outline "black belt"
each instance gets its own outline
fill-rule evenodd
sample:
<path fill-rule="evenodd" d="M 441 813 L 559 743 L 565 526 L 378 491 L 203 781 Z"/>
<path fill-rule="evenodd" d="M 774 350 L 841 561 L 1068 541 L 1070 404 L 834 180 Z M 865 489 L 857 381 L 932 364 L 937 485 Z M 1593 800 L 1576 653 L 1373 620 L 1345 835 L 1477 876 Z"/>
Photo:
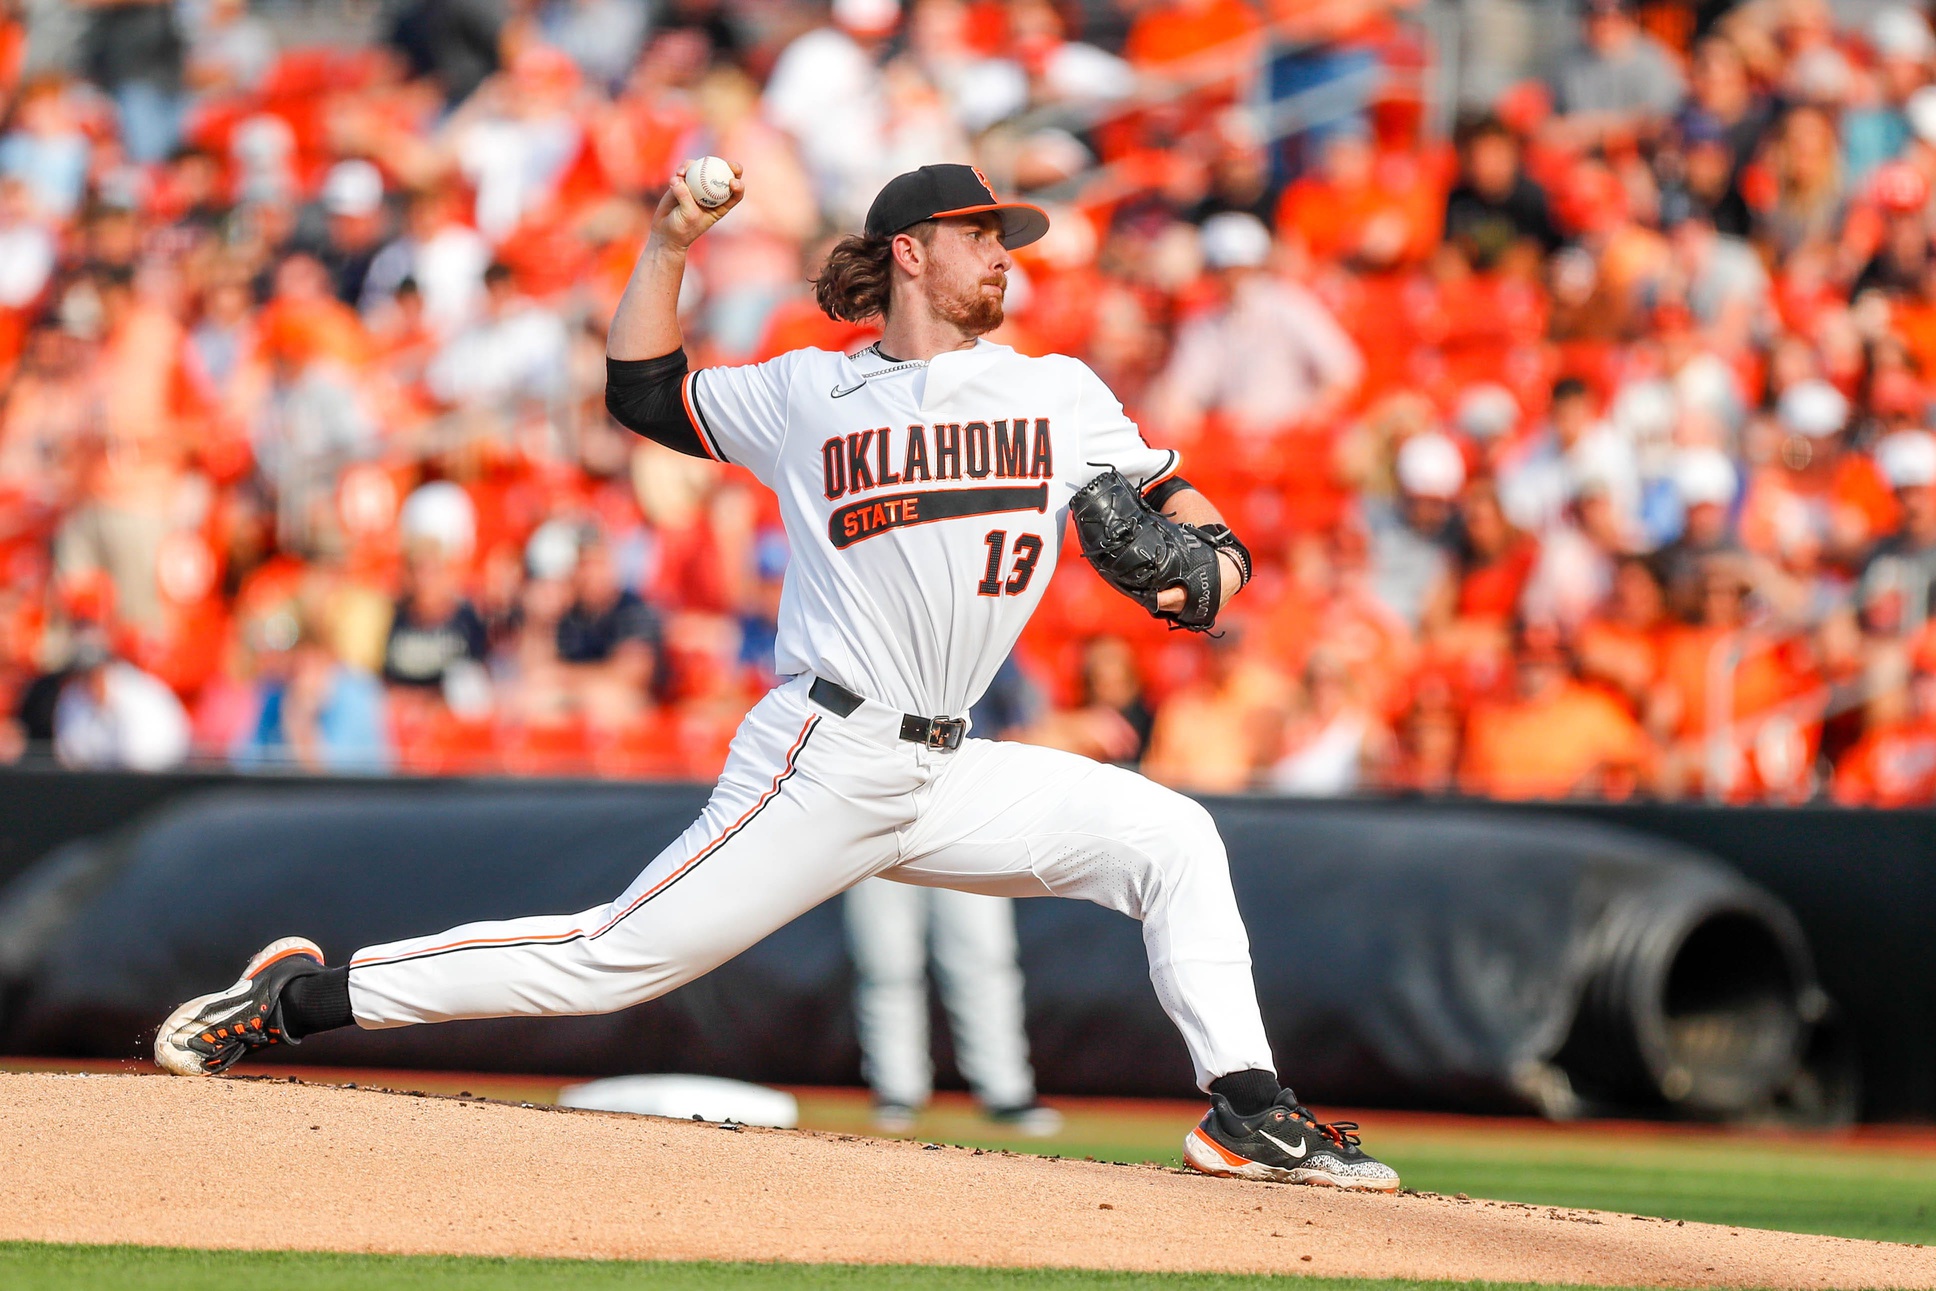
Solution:
<path fill-rule="evenodd" d="M 902 717 L 899 735 L 900 739 L 925 745 L 931 748 L 952 750 L 958 748 L 966 732 L 968 721 L 964 718 L 924 718 L 905 713 Z M 852 714 L 863 702 L 862 697 L 842 686 L 823 677 L 816 677 L 809 690 L 809 698 L 829 711 L 844 718 Z"/>

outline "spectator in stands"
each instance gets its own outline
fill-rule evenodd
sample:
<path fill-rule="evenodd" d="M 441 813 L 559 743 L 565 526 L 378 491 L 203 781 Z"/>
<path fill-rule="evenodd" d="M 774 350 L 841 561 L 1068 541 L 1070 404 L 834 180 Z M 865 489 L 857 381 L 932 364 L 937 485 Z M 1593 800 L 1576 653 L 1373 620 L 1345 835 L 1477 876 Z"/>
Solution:
<path fill-rule="evenodd" d="M 1199 81 L 1219 68 L 1203 66 L 1206 61 L 1221 60 L 1224 65 L 1239 66 L 1255 53 L 1261 22 L 1256 10 L 1238 0 L 1160 0 L 1140 11 L 1125 41 L 1124 54 L 1139 70 L 1158 75 L 1181 76 L 1194 72 Z"/>
<path fill-rule="evenodd" d="M 1354 119 L 1326 133 L 1316 166 L 1285 189 L 1274 215 L 1279 232 L 1300 236 L 1307 251 L 1322 260 L 1355 263 L 1374 270 L 1425 259 L 1438 240 L 1437 188 L 1404 159 L 1379 155 L 1369 125 Z"/>
<path fill-rule="evenodd" d="M 635 591 L 621 585 L 609 544 L 596 529 L 581 529 L 571 578 L 572 598 L 556 627 L 557 657 L 570 669 L 584 698 L 584 709 L 596 720 L 611 719 L 635 713 L 651 699 L 663 633 L 659 618 Z"/>
<path fill-rule="evenodd" d="M 764 107 L 767 118 L 794 138 L 823 208 L 840 227 L 858 226 L 879 186 L 897 172 L 898 160 L 889 155 L 890 134 L 895 128 L 887 81 L 878 62 L 884 43 L 900 25 L 900 0 L 833 0 L 831 22 L 797 36 L 780 55 L 765 86 Z M 954 159 L 942 153 L 922 156 L 922 162 Z"/>
<path fill-rule="evenodd" d="M 1460 168 L 1457 182 L 1447 196 L 1443 226 L 1445 239 L 1474 269 L 1490 269 L 1518 247 L 1544 255 L 1557 248 L 1561 241 L 1550 215 L 1545 190 L 1522 171 L 1520 141 L 1503 123 L 1486 117 L 1463 128 L 1459 143 Z"/>
<path fill-rule="evenodd" d="M 1213 216 L 1227 212 L 1246 213 L 1268 223 L 1274 218 L 1277 194 L 1272 182 L 1269 151 L 1260 143 L 1247 115 L 1232 107 L 1217 116 L 1213 130 L 1214 150 L 1210 163 L 1206 194 L 1187 214 L 1188 221 L 1200 226 Z"/>
<path fill-rule="evenodd" d="M 360 307 L 366 314 L 389 302 L 400 285 L 408 278 L 421 294 L 426 324 L 439 336 L 450 336 L 469 322 L 482 300 L 484 274 L 492 262 L 490 246 L 475 229 L 462 221 L 454 190 L 439 187 L 417 194 L 410 200 L 404 233 L 384 246 L 369 266 Z"/>
<path fill-rule="evenodd" d="M 184 336 L 180 325 L 154 291 L 137 291 L 132 271 L 104 268 L 69 293 L 88 291 L 98 312 L 99 344 L 92 380 L 100 405 L 88 418 L 80 450 L 82 504 L 67 515 L 56 542 L 56 564 L 66 574 L 101 569 L 114 581 L 116 613 L 123 624 L 144 629 L 158 625 L 162 612 L 154 555 L 171 523 L 170 510 L 187 461 L 186 427 L 182 419 L 193 397 L 181 366 Z"/>
<path fill-rule="evenodd" d="M 1740 530 L 1743 545 L 1759 554 L 1774 556 L 1786 526 L 1802 525 L 1832 560 L 1855 561 L 1893 518 L 1894 504 L 1869 455 L 1850 449 L 1847 440 L 1852 408 L 1845 396 L 1827 380 L 1812 378 L 1791 385 L 1781 393 L 1775 415 L 1782 438 L 1776 460 L 1756 469 L 1742 503 Z"/>
<path fill-rule="evenodd" d="M 1307 422 L 1322 422 L 1335 415 L 1355 390 L 1364 370 L 1359 350 L 1320 301 L 1307 290 L 1272 276 L 1266 269 L 1272 247 L 1269 229 L 1252 214 L 1230 212 L 1210 217 L 1200 234 L 1204 261 L 1215 277 L 1218 306 L 1182 327 L 1171 358 L 1151 398 L 1155 419 L 1177 438 L 1192 440 L 1210 418 L 1239 438 L 1258 438 Z"/>
<path fill-rule="evenodd" d="M 1663 214 L 1662 223 L 1669 234 L 1674 264 L 1682 279 L 1686 305 L 1694 320 L 1710 333 L 1725 336 L 1746 335 L 1752 327 L 1764 324 L 1771 286 L 1766 269 L 1752 246 L 1742 238 L 1719 231 L 1715 215 L 1697 207 Z"/>
<path fill-rule="evenodd" d="M 320 201 L 327 223 L 327 234 L 315 253 L 329 273 L 338 299 L 354 308 L 362 303 L 371 266 L 384 245 L 387 236 L 382 175 L 373 164 L 363 159 L 350 159 L 335 164 L 324 181 Z"/>
<path fill-rule="evenodd" d="M 1725 454 L 1714 448 L 1691 448 L 1678 453 L 1671 476 L 1684 516 L 1680 536 L 1659 551 L 1655 561 L 1670 606 L 1685 618 L 1696 614 L 1703 582 L 1703 563 L 1709 556 L 1741 550 L 1732 533 L 1732 508 L 1738 492 L 1735 467 Z"/>
<path fill-rule="evenodd" d="M 483 307 L 475 321 L 452 338 L 434 358 L 425 372 L 426 387 L 442 402 L 460 407 L 509 409 L 527 401 L 547 406 L 566 393 L 568 333 L 558 315 L 518 293 L 511 269 L 497 262 L 485 270 Z"/>
<path fill-rule="evenodd" d="M 1466 468 L 1460 450 L 1450 438 L 1433 430 L 1407 438 L 1396 454 L 1394 472 L 1400 496 L 1395 507 L 1369 507 L 1367 517 L 1371 541 L 1371 589 L 1386 608 L 1415 630 L 1433 599 L 1445 595 L 1454 572 L 1450 552 L 1454 503 L 1465 486 Z"/>
<path fill-rule="evenodd" d="M 650 20 L 646 7 L 623 0 L 569 0 L 544 7 L 538 16 L 546 42 L 568 55 L 587 79 L 611 89 L 621 84 L 638 57 Z"/>
<path fill-rule="evenodd" d="M 1912 651 L 1892 650 L 1881 652 L 1871 666 L 1863 736 L 1837 763 L 1831 793 L 1837 803 L 1888 808 L 1928 806 L 1936 802 L 1936 633 L 1924 631 Z"/>
<path fill-rule="evenodd" d="M 1135 767 L 1140 761 L 1153 729 L 1154 719 L 1145 700 L 1133 652 L 1123 637 L 1099 634 L 1083 644 L 1080 680 L 1081 692 L 1075 707 L 1038 714 L 1033 725 L 1013 737 L 1023 741 L 1066 750 L 1100 761 Z"/>
<path fill-rule="evenodd" d="M 1664 750 L 1660 771 L 1668 794 L 1702 792 L 1719 801 L 1791 796 L 1807 792 L 1814 744 L 1819 737 L 1818 710 L 1808 700 L 1813 688 L 1812 661 L 1805 644 L 1756 632 L 1751 611 L 1752 567 L 1741 555 L 1719 552 L 1700 561 L 1700 596 L 1691 620 L 1663 632 L 1659 681 L 1649 697 L 1644 720 Z"/>
<path fill-rule="evenodd" d="M 1381 769 L 1379 781 L 1386 788 L 1401 792 L 1441 795 L 1457 790 L 1463 735 L 1461 716 L 1449 685 L 1441 675 L 1428 674 L 1418 678 L 1415 691 L 1399 720 L 1390 762 Z"/>
<path fill-rule="evenodd" d="M 1613 589 L 1617 565 L 1633 548 L 1632 530 L 1616 512 L 1611 487 L 1599 476 L 1589 475 L 1578 482 L 1563 523 L 1539 537 L 1539 549 L 1520 604 L 1522 613 L 1558 624 L 1569 637 L 1603 604 Z"/>
<path fill-rule="evenodd" d="M 462 590 L 461 573 L 454 561 L 435 543 L 420 543 L 409 556 L 407 588 L 397 603 L 385 645 L 382 677 L 391 685 L 428 691 L 441 690 L 452 668 L 467 662 L 481 666 L 488 652 L 484 621 Z"/>
<path fill-rule="evenodd" d="M 88 76 L 112 96 L 118 110 L 123 143 L 129 159 L 141 165 L 160 161 L 168 155 L 177 140 L 185 104 L 183 96 L 184 44 L 177 22 L 175 5 L 168 0 L 117 0 L 93 5 L 85 41 L 85 59 Z"/>
<path fill-rule="evenodd" d="M 1765 97 L 1760 94 L 1736 44 L 1724 35 L 1709 34 L 1696 43 L 1691 64 L 1690 95 L 1680 115 L 1684 143 L 1714 131 L 1726 147 L 1728 186 L 1735 187 L 1741 169 L 1753 160 L 1770 120 L 1770 112 Z M 1731 229 L 1737 235 L 1746 229 Z"/>
<path fill-rule="evenodd" d="M 1558 79 L 1558 106 L 1567 118 L 1568 132 L 1582 139 L 1598 140 L 1611 135 L 1644 133 L 1672 114 L 1681 102 L 1685 87 L 1673 56 L 1637 24 L 1630 0 L 1587 0 L 1582 32 L 1584 46 L 1563 68 Z"/>
<path fill-rule="evenodd" d="M 447 102 L 454 105 L 465 99 L 498 65 L 501 33 L 506 23 L 508 6 L 501 0 L 408 0 L 392 9 L 388 39 L 406 55 L 415 74 L 433 76 L 441 86 Z"/>
<path fill-rule="evenodd" d="M 1478 704 L 1470 717 L 1459 779 L 1465 792 L 1505 798 L 1627 797 L 1651 771 L 1651 754 L 1645 734 L 1623 705 L 1602 691 L 1579 684 L 1572 676 L 1570 659 L 1556 626 L 1528 623 L 1517 633 L 1515 687 L 1512 699 Z"/>
<path fill-rule="evenodd" d="M 259 662 L 260 674 L 255 690 L 254 715 L 230 756 L 242 768 L 284 766 L 310 771 L 379 773 L 391 769 L 391 755 L 383 691 L 376 677 L 343 661 L 319 628 L 306 624 L 290 650 L 269 652 Z"/>
<path fill-rule="evenodd" d="M 1599 611 L 1578 628 L 1575 653 L 1581 680 L 1606 687 L 1623 700 L 1631 712 L 1641 711 L 1660 672 L 1661 637 L 1668 621 L 1666 597 L 1652 563 L 1643 556 L 1627 556 L 1618 563 L 1612 578 L 1612 589 Z"/>
<path fill-rule="evenodd" d="M 1812 244 L 1830 244 L 1835 240 L 1847 212 L 1846 178 L 1834 122 L 1827 112 L 1811 105 L 1790 108 L 1778 125 L 1768 155 L 1775 182 L 1775 201 L 1762 215 L 1760 234 L 1779 255 L 1789 256 Z"/>
<path fill-rule="evenodd" d="M 268 24 L 250 13 L 248 0 L 206 0 L 200 5 L 184 8 L 179 16 L 186 22 L 185 78 L 190 88 L 203 97 L 255 90 L 271 68 L 277 54 L 276 38 Z"/>
<path fill-rule="evenodd" d="M 1744 239 L 1751 231 L 1753 218 L 1738 184 L 1742 159 L 1735 154 L 1727 128 L 1711 116 L 1698 110 L 1682 114 L 1673 136 L 1657 154 L 1656 168 L 1661 174 L 1660 212 L 1663 225 L 1671 225 L 1679 218 L 1700 217 L 1722 235 Z"/>
<path fill-rule="evenodd" d="M 577 711 L 577 692 L 559 652 L 559 624 L 572 602 L 571 577 L 578 559 L 579 536 L 575 522 L 555 518 L 539 526 L 530 536 L 523 553 L 524 578 L 491 659 L 494 684 L 507 720 L 513 724 L 546 725 L 566 720 Z"/>
<path fill-rule="evenodd" d="M 56 264 L 56 246 L 48 225 L 34 210 L 33 196 L 25 181 L 15 175 L 0 180 L 0 310 L 21 310 L 37 302 L 49 284 Z"/>
<path fill-rule="evenodd" d="M 1456 571 L 1453 612 L 1459 619 L 1498 622 L 1511 621 L 1541 551 L 1539 539 L 1512 525 L 1501 508 L 1497 489 L 1489 478 L 1472 480 L 1461 496 L 1453 546 Z"/>
<path fill-rule="evenodd" d="M 0 495 L 14 511 L 13 520 L 23 523 L 29 515 L 41 521 L 73 503 L 86 433 L 92 428 L 96 407 L 86 342 L 55 322 L 34 328 L 0 414 Z"/>
<path fill-rule="evenodd" d="M 1044 700 L 1039 690 L 1012 654 L 1002 664 L 981 697 L 970 710 L 971 725 L 987 738 L 1015 740 L 1031 728 L 1041 715 Z"/>
<path fill-rule="evenodd" d="M 1554 382 L 1546 422 L 1537 432 L 1503 449 L 1496 465 L 1499 502 L 1512 524 L 1534 533 L 1546 533 L 1561 524 L 1583 481 L 1597 481 L 1623 519 L 1636 509 L 1640 475 L 1631 442 L 1599 418 L 1596 398 L 1584 380 L 1569 376 Z"/>
<path fill-rule="evenodd" d="M 1337 652 L 1320 647 L 1312 651 L 1305 671 L 1299 705 L 1286 726 L 1280 754 L 1266 772 L 1267 786 L 1292 795 L 1330 797 L 1354 794 L 1362 788 L 1372 767 L 1389 760 L 1389 734 L 1357 693 L 1345 660 Z"/>
<path fill-rule="evenodd" d="M 78 639 L 52 715 L 53 748 L 63 766 L 81 769 L 167 770 L 184 762 L 189 752 L 189 721 L 184 707 L 166 683 L 111 653 L 100 631 L 90 629 Z"/>
<path fill-rule="evenodd" d="M 92 155 L 92 143 L 79 121 L 71 90 L 59 75 L 47 74 L 24 84 L 14 105 L 10 130 L 0 141 L 0 173 L 24 183 L 38 214 L 59 221 L 75 215 L 85 191 Z"/>
<path fill-rule="evenodd" d="M 1847 142 L 1851 181 L 1859 183 L 1882 163 L 1900 154 L 1911 137 L 1904 110 L 1908 98 L 1929 81 L 1931 56 L 1936 53 L 1936 41 L 1925 13 L 1906 5 L 1890 5 L 1875 12 L 1868 21 L 1867 37 L 1875 58 L 1875 66 L 1857 74 L 1867 84 L 1852 94 L 1843 117 L 1843 134 Z"/>
<path fill-rule="evenodd" d="M 1271 665 L 1234 623 L 1211 641 L 1202 678 L 1173 692 L 1158 709 L 1142 767 L 1146 775 L 1177 788 L 1204 793 L 1233 793 L 1251 788 L 1261 769 L 1274 761 L 1292 694 L 1287 679 Z"/>
<path fill-rule="evenodd" d="M 1886 437 L 1877 448 L 1877 457 L 1899 503 L 1901 519 L 1895 531 L 1882 539 L 1868 556 L 1862 571 L 1860 597 L 1872 630 L 1889 635 L 1913 638 L 1924 632 L 1936 610 L 1936 437 L 1923 430 L 1903 430 Z"/>

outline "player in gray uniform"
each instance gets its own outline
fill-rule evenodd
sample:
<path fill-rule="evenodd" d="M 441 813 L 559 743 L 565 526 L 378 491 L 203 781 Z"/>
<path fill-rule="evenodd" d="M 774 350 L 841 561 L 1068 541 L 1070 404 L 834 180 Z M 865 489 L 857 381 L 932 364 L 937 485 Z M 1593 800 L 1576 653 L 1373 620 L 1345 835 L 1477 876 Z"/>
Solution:
<path fill-rule="evenodd" d="M 973 167 L 937 164 L 895 178 L 873 202 L 864 233 L 841 241 L 815 285 L 823 309 L 850 322 L 880 317 L 882 341 L 854 355 L 805 348 L 754 366 L 688 371 L 676 309 L 688 248 L 742 197 L 705 209 L 675 175 L 609 331 L 607 404 L 619 422 L 674 449 L 744 466 L 777 494 L 792 554 L 783 587 L 775 658 L 782 682 L 748 713 L 704 812 L 613 901 L 582 912 L 482 923 L 359 950 L 335 968 L 310 941 L 289 937 L 260 951 L 233 987 L 183 1004 L 157 1033 L 156 1063 L 177 1075 L 218 1074 L 251 1050 L 345 1025 L 377 1029 L 460 1018 L 605 1013 L 654 998 L 700 976 L 820 902 L 868 878 L 1008 896 L 1063 896 L 1091 900 L 1140 920 L 1157 998 L 1180 1031 L 1211 1109 L 1185 1140 L 1185 1160 L 1204 1172 L 1379 1190 L 1396 1189 L 1397 1175 L 1363 1151 L 1349 1123 L 1323 1124 L 1279 1084 L 1255 998 L 1247 942 L 1215 824 L 1200 804 L 1127 771 L 1047 748 L 967 738 L 965 714 L 996 674 L 1049 581 L 1069 516 L 1097 572 L 1162 620 L 1202 631 L 1249 576 L 1249 556 L 1209 501 L 1176 476 L 1177 454 L 1150 447 L 1101 380 L 1076 359 L 1026 357 L 984 339 L 1000 323 L 1011 250 L 1044 234 L 1048 217 L 1030 205 L 1000 202 Z"/>
<path fill-rule="evenodd" d="M 1049 1137 L 1061 1128 L 1061 1115 L 1037 1101 L 1024 1024 L 1024 984 L 1020 966 L 1011 898 L 869 879 L 846 892 L 843 913 L 856 974 L 855 1010 L 863 1073 L 874 1096 L 874 1126 L 892 1134 L 910 1131 L 933 1089 L 926 966 L 931 948 L 937 986 L 953 1040 L 956 1066 L 989 1117 L 1032 1137 Z"/>

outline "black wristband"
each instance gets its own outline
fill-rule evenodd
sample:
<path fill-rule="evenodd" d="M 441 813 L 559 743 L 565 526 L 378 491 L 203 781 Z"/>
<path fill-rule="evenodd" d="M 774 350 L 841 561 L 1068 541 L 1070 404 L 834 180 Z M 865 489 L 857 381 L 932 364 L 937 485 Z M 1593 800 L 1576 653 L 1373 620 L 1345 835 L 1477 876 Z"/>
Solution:
<path fill-rule="evenodd" d="M 1247 548 L 1227 525 L 1219 523 L 1192 527 L 1203 540 L 1218 551 L 1228 553 L 1236 563 L 1240 574 L 1239 591 L 1250 581 L 1252 573 L 1252 557 Z"/>

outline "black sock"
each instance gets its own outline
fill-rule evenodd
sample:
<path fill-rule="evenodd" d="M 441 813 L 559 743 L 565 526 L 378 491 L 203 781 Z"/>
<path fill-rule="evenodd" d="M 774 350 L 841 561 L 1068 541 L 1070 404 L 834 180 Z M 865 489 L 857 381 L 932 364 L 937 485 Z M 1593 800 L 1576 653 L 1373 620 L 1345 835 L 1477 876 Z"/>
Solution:
<path fill-rule="evenodd" d="M 293 1041 L 318 1032 L 350 1026 L 354 1021 L 349 998 L 348 967 L 325 968 L 293 978 L 282 989 L 280 1001 L 286 1035 Z"/>
<path fill-rule="evenodd" d="M 1281 1089 L 1276 1076 L 1265 1070 L 1249 1069 L 1220 1076 L 1211 1083 L 1210 1090 L 1226 1099 L 1235 1113 L 1240 1116 L 1250 1116 L 1264 1111 L 1275 1103 Z"/>

